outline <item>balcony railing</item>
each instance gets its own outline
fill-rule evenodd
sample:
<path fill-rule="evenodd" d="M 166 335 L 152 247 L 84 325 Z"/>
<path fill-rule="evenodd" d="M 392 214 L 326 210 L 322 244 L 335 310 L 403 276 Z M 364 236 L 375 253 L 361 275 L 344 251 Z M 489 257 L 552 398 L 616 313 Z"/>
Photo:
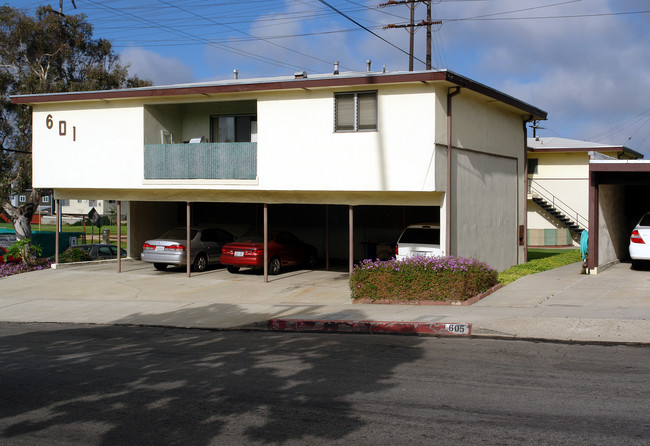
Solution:
<path fill-rule="evenodd" d="M 145 144 L 144 149 L 144 178 L 149 180 L 162 179 L 229 179 L 246 180 L 255 179 L 257 175 L 257 142 L 242 142 L 240 143 L 199 143 L 177 144 Z"/>

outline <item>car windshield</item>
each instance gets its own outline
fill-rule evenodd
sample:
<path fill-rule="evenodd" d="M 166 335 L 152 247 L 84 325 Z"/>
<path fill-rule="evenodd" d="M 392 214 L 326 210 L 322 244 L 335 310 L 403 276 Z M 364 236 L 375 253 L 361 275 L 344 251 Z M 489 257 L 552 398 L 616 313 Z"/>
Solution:
<path fill-rule="evenodd" d="M 639 226 L 650 226 L 650 213 L 649 213 L 645 215 L 644 216 L 639 223 Z"/>
<path fill-rule="evenodd" d="M 440 229 L 436 228 L 407 228 L 404 232 L 400 238 L 399 243 L 431 244 L 436 245 L 440 243 Z"/>
<path fill-rule="evenodd" d="M 180 228 L 177 228 L 169 230 L 159 237 L 159 239 L 185 240 L 187 236 L 186 229 Z M 198 231 L 193 228 L 190 232 L 190 239 L 194 239 Z"/>
<path fill-rule="evenodd" d="M 263 243 L 264 239 L 263 234 L 255 232 L 249 232 L 251 233 L 246 233 L 239 237 L 234 241 L 237 243 Z M 273 239 L 271 234 L 269 234 L 269 235 L 269 240 Z"/>

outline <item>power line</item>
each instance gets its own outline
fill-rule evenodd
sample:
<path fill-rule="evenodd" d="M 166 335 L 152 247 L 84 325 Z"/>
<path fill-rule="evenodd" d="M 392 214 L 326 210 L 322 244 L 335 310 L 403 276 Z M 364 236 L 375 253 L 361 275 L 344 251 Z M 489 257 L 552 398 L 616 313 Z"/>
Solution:
<path fill-rule="evenodd" d="M 318 0 L 318 1 L 336 12 L 347 19 L 351 21 L 360 27 L 381 40 L 402 52 L 409 55 L 409 53 L 380 36 L 366 27 L 345 14 L 329 4 L 323 0 Z M 425 62 L 417 58 L 414 58 L 422 63 L 426 63 Z"/>
<path fill-rule="evenodd" d="M 208 39 L 178 30 L 166 25 L 157 23 L 145 18 L 140 17 L 130 13 L 126 13 L 118 9 L 101 5 L 97 2 L 92 0 L 85 0 L 101 8 L 108 10 L 112 10 L 119 14 L 138 21 L 152 24 L 159 28 L 167 29 L 175 34 L 181 35 L 197 42 L 206 44 L 211 46 L 215 46 L 229 52 L 280 67 L 287 68 L 288 64 L 282 64 L 273 59 L 247 51 L 231 47 L 222 43 L 216 43 Z M 317 70 L 309 70 L 313 72 Z"/>
<path fill-rule="evenodd" d="M 252 35 L 251 34 L 228 25 L 212 20 L 181 7 L 167 2 L 163 0 L 159 0 L 159 2 L 178 9 L 188 13 L 204 20 L 206 20 L 217 25 L 225 27 L 233 31 L 243 34 L 256 40 L 260 40 L 275 46 L 295 53 L 324 63 L 329 65 L 332 62 L 317 57 L 312 55 L 301 52 L 287 47 L 271 41 L 265 38 Z"/>

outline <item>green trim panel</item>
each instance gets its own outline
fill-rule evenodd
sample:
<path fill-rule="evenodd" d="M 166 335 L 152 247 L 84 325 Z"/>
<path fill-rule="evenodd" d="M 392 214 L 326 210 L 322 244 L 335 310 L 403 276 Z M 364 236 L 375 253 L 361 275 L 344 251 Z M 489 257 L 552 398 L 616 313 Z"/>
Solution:
<path fill-rule="evenodd" d="M 251 180 L 257 178 L 257 142 L 241 142 L 239 143 L 200 143 L 178 144 L 145 144 L 144 149 L 144 176 L 145 180 L 166 179 L 226 179 Z"/>

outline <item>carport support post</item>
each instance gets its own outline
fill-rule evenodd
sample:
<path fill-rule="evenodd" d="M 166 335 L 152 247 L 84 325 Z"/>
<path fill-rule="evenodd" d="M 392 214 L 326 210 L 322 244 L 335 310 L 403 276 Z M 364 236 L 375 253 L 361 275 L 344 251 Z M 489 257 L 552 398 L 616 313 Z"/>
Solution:
<path fill-rule="evenodd" d="M 590 273 L 595 272 L 598 265 L 598 236 L 599 218 L 599 193 L 597 175 L 590 167 L 589 178 L 589 211 L 588 234 L 588 248 L 587 269 Z"/>
<path fill-rule="evenodd" d="M 121 233 L 121 201 L 117 201 L 117 272 L 121 274 L 121 240 L 122 242 Z"/>
<path fill-rule="evenodd" d="M 326 229 L 325 253 L 326 267 L 326 271 L 330 270 L 329 246 L 329 205 L 326 205 L 326 214 L 325 219 L 326 219 L 325 223 Z"/>
<path fill-rule="evenodd" d="M 188 278 L 191 277 L 191 255 L 190 236 L 191 214 L 191 206 L 190 202 L 186 202 L 186 273 Z"/>
<path fill-rule="evenodd" d="M 59 216 L 60 216 L 61 207 L 59 198 L 55 202 L 56 223 L 55 244 L 55 264 L 58 265 L 59 261 L 60 237 L 61 225 L 60 220 Z"/>
<path fill-rule="evenodd" d="M 353 236 L 354 220 L 354 207 L 349 205 L 349 274 L 352 275 L 354 265 L 353 252 L 354 240 Z"/>
<path fill-rule="evenodd" d="M 264 202 L 263 209 L 263 239 L 264 249 L 263 258 L 264 266 L 263 264 L 264 278 L 264 282 L 268 284 L 268 204 Z"/>

